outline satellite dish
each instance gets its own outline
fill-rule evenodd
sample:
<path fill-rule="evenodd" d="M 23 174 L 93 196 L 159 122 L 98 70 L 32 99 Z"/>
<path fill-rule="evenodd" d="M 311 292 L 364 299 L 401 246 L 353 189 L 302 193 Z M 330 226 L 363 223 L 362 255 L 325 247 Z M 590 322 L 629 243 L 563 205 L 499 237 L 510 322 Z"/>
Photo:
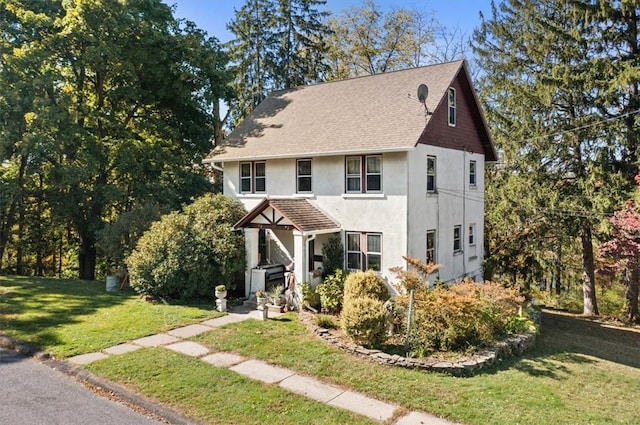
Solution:
<path fill-rule="evenodd" d="M 427 98 L 428 94 L 428 88 L 426 84 L 420 84 L 418 87 L 417 91 L 417 95 L 420 102 L 424 104 Z"/>

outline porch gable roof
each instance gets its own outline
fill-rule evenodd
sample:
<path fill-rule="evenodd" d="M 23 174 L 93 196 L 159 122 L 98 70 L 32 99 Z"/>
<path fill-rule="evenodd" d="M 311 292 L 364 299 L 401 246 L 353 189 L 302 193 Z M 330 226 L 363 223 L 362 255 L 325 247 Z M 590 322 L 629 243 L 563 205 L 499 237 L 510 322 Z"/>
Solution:
<path fill-rule="evenodd" d="M 335 221 L 320 210 L 306 199 L 274 199 L 266 198 L 248 213 L 239 221 L 234 226 L 235 229 L 246 228 L 275 228 L 294 229 L 302 233 L 323 232 L 339 231 L 340 227 Z"/>

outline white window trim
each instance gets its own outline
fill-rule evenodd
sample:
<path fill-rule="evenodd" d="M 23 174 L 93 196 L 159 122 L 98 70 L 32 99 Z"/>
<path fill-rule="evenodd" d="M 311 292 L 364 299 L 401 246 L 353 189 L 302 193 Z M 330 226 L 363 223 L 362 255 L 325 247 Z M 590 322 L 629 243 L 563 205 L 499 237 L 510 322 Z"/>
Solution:
<path fill-rule="evenodd" d="M 267 193 L 266 186 L 267 182 L 266 169 L 266 161 L 244 161 L 239 163 L 239 195 L 263 194 Z M 256 176 L 256 164 L 264 164 L 264 170 L 265 168 L 264 176 Z M 260 191 L 256 190 L 256 179 L 264 179 L 264 185 L 265 189 Z M 249 176 L 242 176 L 242 167 L 244 164 L 248 164 L 250 169 Z M 243 184 L 242 184 L 244 180 L 248 180 L 250 183 L 250 190 L 243 190 Z"/>
<path fill-rule="evenodd" d="M 253 180 L 253 193 L 267 193 L 267 189 L 266 186 L 267 182 L 266 173 L 266 161 L 254 161 L 253 163 L 252 161 L 253 168 L 252 166 Z M 262 176 L 257 176 L 256 169 L 257 164 L 264 164 L 264 175 Z M 257 185 L 256 183 L 259 178 L 264 180 L 264 190 L 259 191 L 256 189 Z"/>
<path fill-rule="evenodd" d="M 308 158 L 296 159 L 296 193 L 301 194 L 313 194 L 313 164 L 312 159 Z M 310 164 L 310 174 L 307 175 L 303 174 L 304 175 L 299 174 L 299 168 L 298 166 L 301 161 L 308 161 Z M 312 188 L 308 191 L 303 191 L 299 189 L 300 183 L 300 177 L 308 177 L 311 182 L 310 188 Z"/>
<path fill-rule="evenodd" d="M 239 167 L 239 192 L 242 194 L 249 194 L 253 193 L 253 167 L 252 162 L 240 162 Z M 243 176 L 243 165 L 249 164 L 249 176 Z M 249 190 L 243 190 L 243 181 L 249 181 Z"/>
<path fill-rule="evenodd" d="M 429 238 L 429 234 L 432 233 L 433 235 L 433 246 L 431 249 L 432 253 L 433 251 L 432 259 L 432 263 L 435 264 L 437 263 L 437 230 L 435 229 L 428 229 L 426 233 L 426 254 L 425 259 L 428 263 L 429 259 L 429 251 L 430 251 L 428 243 Z"/>
<path fill-rule="evenodd" d="M 447 122 L 450 127 L 455 127 L 457 122 L 457 102 L 456 89 L 450 86 L 447 92 L 448 105 L 447 114 Z M 453 122 L 451 122 L 451 116 L 452 118 L 451 112 L 453 109 Z M 451 102 L 451 92 L 453 95 L 453 102 Z"/>
<path fill-rule="evenodd" d="M 469 160 L 469 187 L 473 189 L 478 187 L 477 186 L 477 161 L 473 160 Z M 473 174 L 473 182 L 471 181 L 471 177 Z M 473 173 L 471 172 L 472 166 L 473 164 Z"/>
<path fill-rule="evenodd" d="M 427 179 L 426 186 L 426 193 L 429 194 L 437 193 L 437 157 L 432 155 L 427 155 L 427 159 L 426 178 Z M 429 189 L 429 161 L 433 159 L 433 189 Z"/>
<path fill-rule="evenodd" d="M 344 169 L 345 171 L 345 193 L 353 194 L 356 193 L 363 193 L 362 189 L 363 185 L 362 176 L 363 172 L 362 171 L 362 156 L 346 156 L 345 159 Z M 348 174 L 348 167 L 347 165 L 350 159 L 357 159 L 359 163 L 359 169 L 358 174 Z M 350 178 L 358 178 L 360 183 L 358 190 L 349 190 L 349 185 L 348 183 Z"/>
<path fill-rule="evenodd" d="M 473 223 L 468 226 L 468 233 L 467 238 L 469 247 L 470 246 L 475 246 L 476 244 L 476 227 L 475 223 Z"/>
<path fill-rule="evenodd" d="M 453 254 L 457 254 L 462 252 L 462 244 L 463 240 L 462 227 L 461 225 L 456 225 L 454 226 L 453 235 Z M 456 238 L 456 230 L 458 230 L 458 238 Z M 458 247 L 456 250 L 456 239 L 458 242 Z"/>

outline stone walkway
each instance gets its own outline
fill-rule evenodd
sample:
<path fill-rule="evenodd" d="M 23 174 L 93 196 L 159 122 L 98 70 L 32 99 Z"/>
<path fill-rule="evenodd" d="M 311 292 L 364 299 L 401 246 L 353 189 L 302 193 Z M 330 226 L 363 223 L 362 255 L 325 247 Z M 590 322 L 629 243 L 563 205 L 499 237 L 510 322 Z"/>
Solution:
<path fill-rule="evenodd" d="M 251 319 L 262 319 L 262 311 L 243 309 L 239 308 L 225 316 L 174 329 L 168 332 L 145 337 L 111 347 L 98 352 L 79 355 L 66 360 L 79 366 L 147 347 L 163 347 L 185 355 L 197 358 L 216 367 L 225 368 L 254 380 L 278 386 L 291 392 L 331 406 L 347 410 L 382 422 L 392 418 L 398 406 L 377 400 L 368 396 L 331 385 L 314 378 L 298 375 L 294 371 L 271 365 L 262 361 L 223 352 L 211 352 L 204 346 L 186 339 L 228 324 Z M 413 411 L 395 420 L 394 425 L 451 425 L 451 422 L 426 413 Z M 269 312 L 270 318 L 280 315 Z"/>

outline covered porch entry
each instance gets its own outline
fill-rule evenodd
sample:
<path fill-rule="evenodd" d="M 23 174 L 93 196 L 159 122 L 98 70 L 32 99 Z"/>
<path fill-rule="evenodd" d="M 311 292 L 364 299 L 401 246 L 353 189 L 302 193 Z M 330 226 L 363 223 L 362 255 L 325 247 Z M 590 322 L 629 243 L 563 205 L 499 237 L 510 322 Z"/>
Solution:
<path fill-rule="evenodd" d="M 252 298 L 258 289 L 267 290 L 270 283 L 264 277 L 266 271 L 275 270 L 279 264 L 292 268 L 297 282 L 317 283 L 321 280 L 322 261 L 321 250 L 323 245 L 333 233 L 342 231 L 340 226 L 331 218 L 306 199 L 274 199 L 266 198 L 254 208 L 233 227 L 244 230 L 247 268 L 245 272 L 245 297 Z"/>

